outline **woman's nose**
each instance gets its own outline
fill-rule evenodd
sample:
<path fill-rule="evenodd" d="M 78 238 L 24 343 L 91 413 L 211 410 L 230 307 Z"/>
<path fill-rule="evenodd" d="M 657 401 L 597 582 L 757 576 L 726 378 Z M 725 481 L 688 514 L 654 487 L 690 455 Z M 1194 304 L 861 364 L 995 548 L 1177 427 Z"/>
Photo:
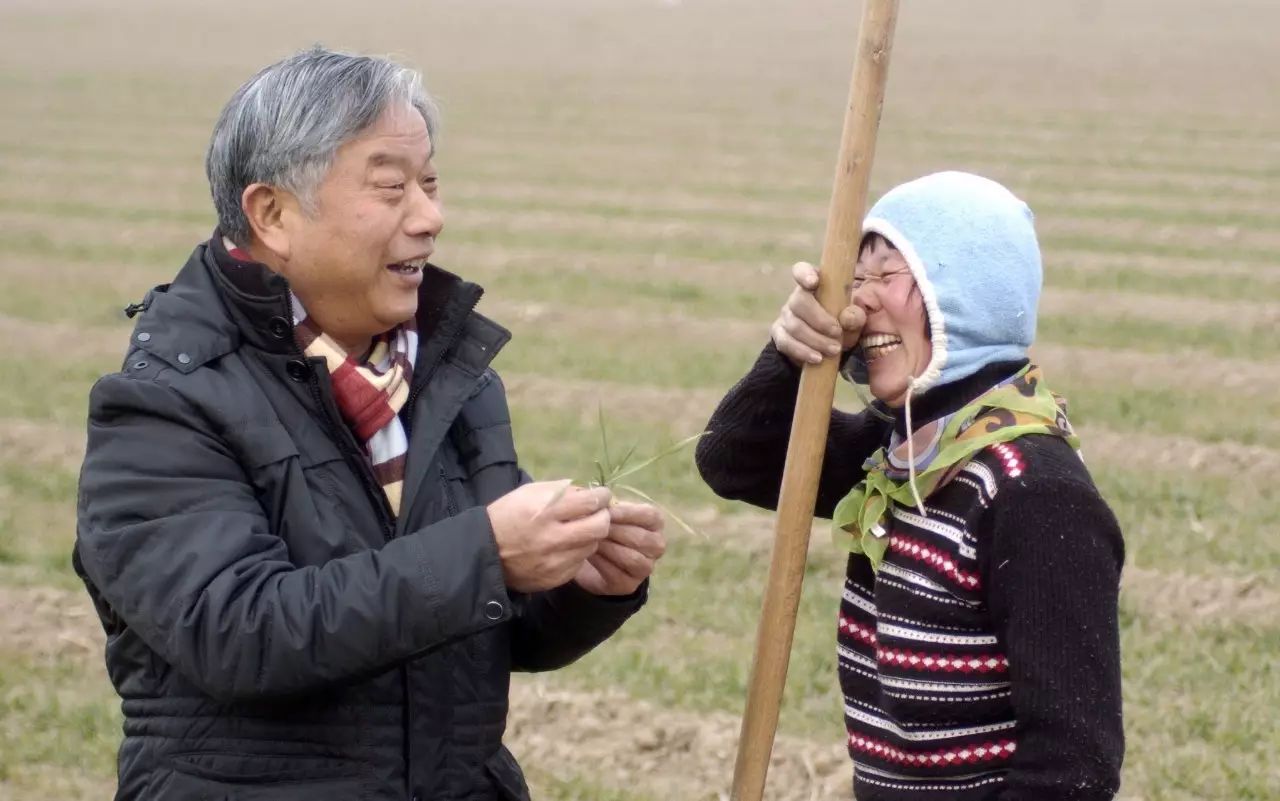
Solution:
<path fill-rule="evenodd" d="M 875 281 L 865 281 L 854 289 L 851 295 L 851 304 L 858 306 L 868 313 L 869 313 L 879 308 L 879 298 L 877 293 L 874 288 Z"/>

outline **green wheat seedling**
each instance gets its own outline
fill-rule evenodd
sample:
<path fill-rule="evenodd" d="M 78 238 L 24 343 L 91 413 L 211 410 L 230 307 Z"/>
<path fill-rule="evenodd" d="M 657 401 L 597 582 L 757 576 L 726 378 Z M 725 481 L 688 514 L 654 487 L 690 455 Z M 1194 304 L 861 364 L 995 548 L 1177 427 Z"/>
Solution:
<path fill-rule="evenodd" d="M 609 437 L 602 405 L 598 410 L 598 420 L 601 449 L 601 458 L 593 461 L 594 475 L 591 479 L 580 484 L 589 487 L 606 487 L 615 493 L 629 494 L 657 507 L 689 534 L 698 535 L 697 531 L 677 514 L 645 492 L 630 483 L 633 477 L 663 460 L 672 457 L 695 443 L 709 432 L 704 431 L 676 442 L 653 456 L 634 462 L 637 446 L 632 444 L 617 462 L 613 461 L 609 445 Z M 567 482 L 548 503 L 547 507 L 554 505 L 578 482 Z"/>

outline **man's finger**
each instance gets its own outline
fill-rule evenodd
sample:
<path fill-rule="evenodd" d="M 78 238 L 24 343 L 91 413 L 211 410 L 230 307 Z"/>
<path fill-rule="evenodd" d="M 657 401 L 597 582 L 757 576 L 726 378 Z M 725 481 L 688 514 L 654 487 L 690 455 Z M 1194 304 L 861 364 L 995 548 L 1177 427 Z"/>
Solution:
<path fill-rule="evenodd" d="M 637 551 L 651 559 L 659 559 L 665 554 L 666 546 L 665 538 L 659 532 L 634 526 L 615 524 L 610 530 L 608 537 L 604 542 L 612 542 Z"/>
<path fill-rule="evenodd" d="M 607 509 L 612 498 L 611 491 L 603 486 L 586 489 L 576 489 L 572 488 L 550 508 L 549 512 L 553 519 L 563 522 L 574 521 L 594 514 L 603 509 Z"/>
<path fill-rule="evenodd" d="M 616 588 L 620 591 L 632 591 L 639 582 L 620 567 L 608 559 L 598 554 L 588 557 L 587 562 L 591 565 L 609 587 Z"/>
<path fill-rule="evenodd" d="M 582 563 L 591 558 L 598 552 L 598 542 L 592 542 L 590 544 L 572 551 L 566 552 L 562 555 L 563 560 L 565 564 L 570 566 L 568 569 L 576 570 Z"/>
<path fill-rule="evenodd" d="M 606 540 L 600 546 L 593 558 L 598 568 L 603 560 L 611 563 L 633 578 L 642 579 L 650 575 L 653 568 L 653 560 L 638 551 L 626 547 L 610 541 Z"/>
<path fill-rule="evenodd" d="M 653 530 L 661 528 L 664 521 L 661 511 L 653 505 L 630 502 L 619 502 L 610 507 L 611 520 L 615 525 L 622 524 L 633 525 Z"/>
<path fill-rule="evenodd" d="M 608 507 L 586 516 L 564 523 L 569 532 L 567 542 L 580 545 L 586 545 L 599 542 L 608 536 L 610 523 Z"/>

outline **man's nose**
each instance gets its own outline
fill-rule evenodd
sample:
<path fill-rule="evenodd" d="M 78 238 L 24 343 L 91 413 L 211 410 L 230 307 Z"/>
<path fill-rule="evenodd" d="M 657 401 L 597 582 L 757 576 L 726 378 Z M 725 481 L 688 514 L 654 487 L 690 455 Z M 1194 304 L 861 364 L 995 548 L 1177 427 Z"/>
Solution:
<path fill-rule="evenodd" d="M 411 206 L 405 221 L 406 233 L 412 236 L 426 236 L 437 237 L 442 230 L 444 224 L 442 204 L 438 196 L 433 198 L 421 186 L 417 186 L 411 198 Z"/>

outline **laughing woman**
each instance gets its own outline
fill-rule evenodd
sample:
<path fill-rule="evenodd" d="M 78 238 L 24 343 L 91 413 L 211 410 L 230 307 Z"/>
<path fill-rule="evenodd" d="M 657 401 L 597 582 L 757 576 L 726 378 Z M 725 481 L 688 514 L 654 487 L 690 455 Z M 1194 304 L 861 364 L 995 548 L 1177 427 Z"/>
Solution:
<path fill-rule="evenodd" d="M 804 263 L 794 269 L 797 285 L 772 328 L 772 341 L 715 412 L 697 454 L 701 475 L 718 494 L 768 508 L 776 506 L 801 364 L 844 354 L 844 376 L 869 388 L 873 403 L 856 416 L 833 410 L 816 513 L 833 519 L 836 541 L 849 553 L 835 646 L 857 800 L 1101 801 L 1115 796 L 1123 753 L 1117 599 L 1124 547 L 1118 525 L 1083 464 L 1063 406 L 1026 354 L 1034 338 L 1043 270 L 1031 212 L 1024 203 L 994 181 L 961 172 L 934 174 L 897 187 L 876 203 L 866 220 L 849 307 L 833 320 L 812 296 L 818 274 Z"/>

